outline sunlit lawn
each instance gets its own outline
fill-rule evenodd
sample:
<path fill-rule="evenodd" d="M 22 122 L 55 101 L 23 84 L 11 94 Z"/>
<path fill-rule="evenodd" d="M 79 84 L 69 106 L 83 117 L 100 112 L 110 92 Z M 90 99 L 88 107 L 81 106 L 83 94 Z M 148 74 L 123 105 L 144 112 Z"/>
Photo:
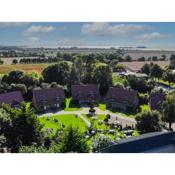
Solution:
<path fill-rule="evenodd" d="M 100 125 L 98 122 L 101 120 L 101 121 L 105 121 L 104 120 L 106 117 L 106 115 L 102 115 L 102 114 L 97 116 L 99 117 L 94 119 L 90 117 L 85 114 L 82 115 L 87 119 L 93 124 L 94 124 L 94 127 L 98 129 L 107 129 L 108 128 L 104 123 Z"/>
<path fill-rule="evenodd" d="M 77 127 L 81 130 L 80 131 L 84 132 L 86 129 L 86 124 L 81 118 L 77 117 L 73 114 L 66 114 L 64 115 L 54 115 L 50 117 L 43 117 L 39 118 L 40 122 L 44 125 L 43 129 L 45 130 L 46 129 L 53 128 L 53 133 L 55 133 L 59 128 L 60 130 L 63 123 L 65 126 L 65 128 L 71 125 L 73 126 L 71 127 Z M 58 121 L 59 122 L 55 122 L 54 119 L 57 119 Z"/>
<path fill-rule="evenodd" d="M 106 104 L 99 104 L 98 108 L 103 111 L 107 110 L 106 109 Z"/>
<path fill-rule="evenodd" d="M 141 110 L 141 112 L 142 112 L 146 111 L 150 109 L 149 107 L 150 106 L 145 104 L 140 106 Z"/>

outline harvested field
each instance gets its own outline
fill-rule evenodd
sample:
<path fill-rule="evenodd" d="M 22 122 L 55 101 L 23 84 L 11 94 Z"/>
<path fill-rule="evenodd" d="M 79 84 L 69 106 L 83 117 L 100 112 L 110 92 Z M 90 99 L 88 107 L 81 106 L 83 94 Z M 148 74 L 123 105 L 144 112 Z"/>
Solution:
<path fill-rule="evenodd" d="M 21 70 L 25 72 L 36 72 L 40 74 L 43 70 L 45 68 L 50 64 L 18 64 L 14 65 L 6 64 L 2 64 L 4 65 L 0 65 L 0 74 L 4 74 L 9 72 L 13 70 Z"/>
<path fill-rule="evenodd" d="M 121 62 L 121 64 L 125 65 L 127 69 L 131 70 L 132 71 L 136 72 L 140 70 L 144 64 L 148 63 L 148 64 L 152 63 L 157 64 L 163 68 L 164 67 L 168 65 L 169 65 L 170 61 L 141 61 L 143 62 L 139 61 L 141 62 L 137 61 L 132 61 L 134 62 Z"/>

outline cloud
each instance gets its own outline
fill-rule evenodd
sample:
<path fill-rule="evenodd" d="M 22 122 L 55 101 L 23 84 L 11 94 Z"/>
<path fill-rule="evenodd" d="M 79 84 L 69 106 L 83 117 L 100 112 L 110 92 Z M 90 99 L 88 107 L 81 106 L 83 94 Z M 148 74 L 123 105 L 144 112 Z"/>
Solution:
<path fill-rule="evenodd" d="M 18 27 L 28 25 L 31 23 L 27 22 L 0 22 L 0 26 L 1 28 L 10 27 Z"/>
<path fill-rule="evenodd" d="M 37 35 L 39 35 L 49 33 L 53 31 L 54 30 L 56 29 L 52 26 L 45 26 L 37 25 L 34 25 L 30 26 L 26 31 L 25 30 L 23 34 L 26 36 Z"/>
<path fill-rule="evenodd" d="M 40 40 L 40 38 L 38 37 L 31 37 L 27 39 L 32 42 L 36 42 Z"/>
<path fill-rule="evenodd" d="M 139 36 L 135 36 L 135 38 L 143 41 L 149 41 L 162 38 L 166 36 L 158 32 L 153 32 L 153 33 L 138 35 Z"/>
<path fill-rule="evenodd" d="M 104 22 L 97 22 L 99 23 L 94 23 L 84 24 L 81 29 L 81 32 L 86 35 L 95 35 L 110 36 L 121 35 L 125 35 L 134 32 L 139 31 L 146 30 L 150 29 L 150 27 L 145 25 L 127 24 L 120 24 L 112 25 L 108 23 Z"/>

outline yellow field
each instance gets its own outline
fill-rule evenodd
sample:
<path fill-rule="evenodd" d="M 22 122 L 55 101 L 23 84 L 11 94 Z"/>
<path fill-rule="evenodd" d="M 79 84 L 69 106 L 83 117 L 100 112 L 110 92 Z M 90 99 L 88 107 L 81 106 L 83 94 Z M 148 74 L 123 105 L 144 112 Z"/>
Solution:
<path fill-rule="evenodd" d="M 43 70 L 45 68 L 50 64 L 18 64 L 14 65 L 4 64 L 2 65 L 0 65 L 0 74 L 5 74 L 13 70 L 21 70 L 25 72 L 32 73 L 30 72 L 35 72 L 40 74 Z"/>

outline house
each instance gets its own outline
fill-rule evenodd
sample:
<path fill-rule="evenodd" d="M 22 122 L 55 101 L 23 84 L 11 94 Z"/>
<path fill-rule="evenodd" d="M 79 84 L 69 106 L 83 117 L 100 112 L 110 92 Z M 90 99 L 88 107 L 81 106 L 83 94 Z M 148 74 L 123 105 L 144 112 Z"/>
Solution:
<path fill-rule="evenodd" d="M 110 88 L 109 89 L 105 99 L 107 104 L 107 107 L 113 109 L 118 109 L 116 108 L 126 111 L 136 110 L 137 106 L 138 108 L 138 103 L 139 103 L 137 95 L 137 91 L 129 89 L 117 88 L 112 87 Z"/>
<path fill-rule="evenodd" d="M 164 93 L 152 93 L 150 94 L 149 105 L 151 110 L 160 110 L 161 108 L 161 106 L 163 102 L 166 98 Z"/>
<path fill-rule="evenodd" d="M 96 104 L 100 100 L 99 85 L 95 84 L 88 84 L 86 85 L 72 85 L 71 87 L 72 99 L 76 101 L 78 101 L 79 104 L 85 104 L 92 103 Z"/>
<path fill-rule="evenodd" d="M 22 98 L 22 93 L 19 91 L 12 91 L 14 92 L 9 92 L 1 94 L 0 95 L 0 105 L 4 104 L 8 104 L 12 106 L 13 107 L 18 107 L 19 104 L 24 101 L 23 96 Z"/>
<path fill-rule="evenodd" d="M 35 108 L 39 111 L 45 111 L 51 109 L 57 109 L 61 108 L 65 101 L 65 97 L 64 90 L 60 87 L 56 87 L 58 88 L 41 89 L 34 89 L 33 92 L 33 97 L 32 101 Z"/>

